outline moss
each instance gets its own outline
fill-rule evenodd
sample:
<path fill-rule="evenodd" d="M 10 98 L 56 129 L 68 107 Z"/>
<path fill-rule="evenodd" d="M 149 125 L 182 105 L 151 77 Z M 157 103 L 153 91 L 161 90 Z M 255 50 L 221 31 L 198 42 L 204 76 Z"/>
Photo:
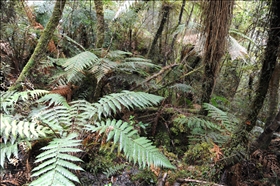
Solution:
<path fill-rule="evenodd" d="M 157 181 L 157 176 L 151 171 L 147 169 L 146 169 L 139 171 L 139 172 L 131 177 L 131 180 L 134 181 L 138 181 L 145 185 L 148 184 L 155 184 Z"/>
<path fill-rule="evenodd" d="M 109 168 L 114 166 L 116 164 L 114 163 L 117 157 L 115 153 L 113 153 L 106 151 L 98 151 L 94 153 L 92 153 L 92 150 L 88 149 L 88 162 L 86 162 L 84 166 L 85 166 L 84 169 L 90 172 L 95 174 L 103 172 Z"/>
<path fill-rule="evenodd" d="M 212 145 L 208 143 L 204 142 L 203 143 L 192 145 L 194 146 L 190 146 L 188 151 L 184 153 L 183 161 L 186 163 L 193 164 L 191 165 L 198 164 L 203 164 L 211 160 L 211 155 L 210 150 L 212 147 Z"/>

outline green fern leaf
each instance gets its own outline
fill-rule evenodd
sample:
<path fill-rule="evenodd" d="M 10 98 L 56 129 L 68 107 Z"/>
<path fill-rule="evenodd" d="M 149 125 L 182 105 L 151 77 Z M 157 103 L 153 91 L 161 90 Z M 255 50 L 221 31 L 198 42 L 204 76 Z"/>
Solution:
<path fill-rule="evenodd" d="M 9 143 L 0 143 L 0 164 L 4 169 L 4 163 L 6 158 L 8 159 L 10 158 L 12 154 L 17 158 L 18 158 L 18 143 L 13 143 L 15 144 Z"/>
<path fill-rule="evenodd" d="M 146 108 L 146 107 L 158 104 L 163 98 L 155 95 L 142 92 L 140 92 L 122 91 L 124 92 L 119 93 L 115 93 L 105 96 L 98 101 L 98 103 L 94 103 L 92 104 L 93 108 L 89 108 L 91 113 L 94 109 L 95 106 L 97 113 L 100 120 L 102 115 L 106 117 L 110 116 L 112 111 L 110 110 L 113 110 L 113 112 L 120 111 L 122 107 L 123 106 L 129 109 L 140 108 Z"/>
<path fill-rule="evenodd" d="M 22 121 L 18 121 L 14 119 L 7 115 L 1 114 L 0 115 L 0 121 L 1 123 L 0 134 L 5 143 L 10 142 L 13 144 L 18 138 L 35 139 L 39 137 L 45 137 L 47 132 L 47 127 L 44 127 L 39 124 L 34 122 Z"/>
<path fill-rule="evenodd" d="M 48 94 L 42 97 L 38 100 L 37 101 L 37 102 L 42 103 L 47 103 L 47 101 L 49 106 L 53 106 L 62 105 L 66 107 L 70 107 L 69 106 L 65 98 L 62 96 L 58 94 Z"/>
<path fill-rule="evenodd" d="M 107 134 L 107 141 L 111 140 L 114 136 L 113 142 L 114 144 L 119 143 L 119 151 L 123 151 L 128 160 L 138 164 L 140 167 L 144 167 L 147 165 L 161 166 L 169 168 L 175 168 L 163 154 L 159 152 L 159 150 L 154 146 L 153 146 L 151 141 L 144 137 L 138 137 L 137 132 L 133 127 L 126 122 L 119 121 L 107 119 L 106 122 L 102 121 L 101 122 L 97 122 L 97 126 L 87 125 L 85 129 L 93 132 L 97 131 L 101 134 L 103 133 Z"/>
<path fill-rule="evenodd" d="M 99 59 L 96 55 L 91 52 L 87 51 L 85 51 L 71 58 L 67 59 L 64 65 L 66 73 L 66 77 L 69 83 L 70 82 L 78 82 L 80 81 L 82 77 L 80 76 L 84 73 L 81 73 L 82 71 L 91 66 L 99 61 Z"/>
<path fill-rule="evenodd" d="M 66 185 L 64 186 L 72 185 L 76 185 L 71 181 L 79 182 L 77 176 L 70 172 L 68 169 L 73 170 L 84 170 L 72 162 L 82 161 L 78 158 L 73 156 L 65 153 L 77 152 L 81 152 L 81 150 L 77 148 L 80 144 L 81 146 L 80 140 L 75 140 L 78 134 L 72 133 L 67 136 L 67 137 L 59 139 L 57 138 L 53 139 L 48 146 L 43 147 L 42 150 L 47 150 L 37 156 L 37 160 L 34 163 L 44 161 L 32 170 L 32 177 L 40 176 L 30 184 L 33 185 Z M 46 183 L 46 179 L 48 180 Z"/>

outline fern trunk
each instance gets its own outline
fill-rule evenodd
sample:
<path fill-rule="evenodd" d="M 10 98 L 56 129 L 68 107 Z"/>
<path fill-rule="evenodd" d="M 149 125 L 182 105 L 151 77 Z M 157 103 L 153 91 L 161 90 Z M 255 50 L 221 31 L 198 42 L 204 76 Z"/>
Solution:
<path fill-rule="evenodd" d="M 29 76 L 31 72 L 31 69 L 35 66 L 36 62 L 38 62 L 43 58 L 48 45 L 48 44 L 52 38 L 54 32 L 61 18 L 66 1 L 67 0 L 57 0 L 55 4 L 53 12 L 51 17 L 39 40 L 37 45 L 32 55 L 23 69 L 20 75 L 17 80 L 13 86 L 11 86 L 9 90 L 16 90 L 20 88 L 20 82 L 24 82 L 25 78 Z"/>
<path fill-rule="evenodd" d="M 204 51 L 203 61 L 205 65 L 203 82 L 202 87 L 202 94 L 201 103 L 209 103 L 211 96 L 215 86 L 216 78 L 218 77 L 218 73 L 220 68 L 220 61 L 224 54 L 226 49 L 226 41 L 232 17 L 234 1 L 228 1 L 220 0 L 214 1 L 209 0 L 203 3 L 203 8 L 204 22 L 205 28 L 204 33 L 206 36 Z M 202 108 L 200 113 L 207 116 L 207 111 Z"/>

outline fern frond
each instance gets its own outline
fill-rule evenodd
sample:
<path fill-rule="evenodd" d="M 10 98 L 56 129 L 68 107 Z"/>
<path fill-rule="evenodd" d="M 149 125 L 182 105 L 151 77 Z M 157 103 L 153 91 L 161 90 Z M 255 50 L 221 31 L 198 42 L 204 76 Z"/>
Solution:
<path fill-rule="evenodd" d="M 81 150 L 77 147 L 81 145 L 81 140 L 74 139 L 79 135 L 72 133 L 66 137 L 61 139 L 56 138 L 51 141 L 48 146 L 43 147 L 42 150 L 46 150 L 37 156 L 35 163 L 42 162 L 39 166 L 35 167 L 32 171 L 33 172 L 32 177 L 40 176 L 29 185 L 61 185 L 70 186 L 75 185 L 72 181 L 80 183 L 78 177 L 68 170 L 83 170 L 82 168 L 71 162 L 78 162 L 83 161 L 78 158 L 73 156 L 66 153 L 72 153 L 81 152 Z"/>
<path fill-rule="evenodd" d="M 214 130 L 222 132 L 223 130 L 221 126 L 206 120 L 196 117 L 181 117 L 174 120 L 175 121 L 181 124 L 186 124 L 188 128 L 192 129 L 193 130 L 200 130 L 204 131 L 208 129 L 210 130 Z"/>
<path fill-rule="evenodd" d="M 90 71 L 96 78 L 98 82 L 107 74 L 111 73 L 117 66 L 118 65 L 114 62 L 107 59 L 104 59 L 100 60 L 92 67 Z"/>
<path fill-rule="evenodd" d="M 122 58 L 128 55 L 128 56 L 132 56 L 132 53 L 130 52 L 128 52 L 120 50 L 110 50 L 107 55 L 109 57 L 112 59 L 113 57 L 113 59 Z"/>
<path fill-rule="evenodd" d="M 13 103 L 12 105 L 13 101 L 11 99 L 11 97 L 17 92 L 13 91 L 10 91 L 2 92 L 2 90 L 0 95 L 1 97 L 1 102 L 0 107 L 1 105 L 1 110 L 3 110 L 6 114 L 10 113 L 10 111 L 9 107 L 13 106 Z"/>
<path fill-rule="evenodd" d="M 162 166 L 168 168 L 175 168 L 163 154 L 154 146 L 153 146 L 151 141 L 144 137 L 138 137 L 137 131 L 131 125 L 126 122 L 107 119 L 106 122 L 102 121 L 96 123 L 96 126 L 88 125 L 86 129 L 93 132 L 99 132 L 100 134 L 105 133 L 107 136 L 107 141 L 112 139 L 114 144 L 119 144 L 119 151 L 123 151 L 127 159 L 134 162 L 135 165 L 137 162 L 140 167 L 145 167 L 146 165 L 150 166 L 151 165 L 158 167 L 158 166 Z"/>
<path fill-rule="evenodd" d="M 228 116 L 227 113 L 212 105 L 208 103 L 204 103 L 203 106 L 208 112 L 208 116 L 216 120 L 217 121 L 221 122 L 224 127 L 228 130 L 231 131 L 233 127 L 231 126 L 229 125 L 231 125 L 231 121 L 230 121 Z"/>
<path fill-rule="evenodd" d="M 66 107 L 70 107 L 69 106 L 65 98 L 62 96 L 58 94 L 48 94 L 42 97 L 38 100 L 37 101 L 37 102 L 42 103 L 47 103 L 47 101 L 49 106 L 53 106 L 62 105 Z"/>
<path fill-rule="evenodd" d="M 29 90 L 21 92 L 12 92 L 8 91 L 4 93 L 1 93 L 1 109 L 3 109 L 8 115 L 9 111 L 10 110 L 6 110 L 10 107 L 12 107 L 20 100 L 25 101 L 31 98 L 36 99 L 40 96 L 48 93 L 50 91 L 45 90 L 41 90 L 37 89 L 39 90 Z"/>
<path fill-rule="evenodd" d="M 169 87 L 169 88 L 177 90 L 181 92 L 187 93 L 194 92 L 193 86 L 192 88 L 191 86 L 186 84 L 177 83 L 173 85 Z"/>
<path fill-rule="evenodd" d="M 43 108 L 36 116 L 38 120 L 45 124 L 49 127 L 54 131 L 60 132 L 63 131 L 63 126 L 66 126 L 71 124 L 71 119 L 75 116 L 70 115 L 70 112 L 69 107 L 68 107 L 61 105 L 49 109 L 47 108 Z"/>
<path fill-rule="evenodd" d="M 82 79 L 83 75 L 83 70 L 91 66 L 99 61 L 99 59 L 96 55 L 91 52 L 87 51 L 85 51 L 71 58 L 67 59 L 64 65 L 66 73 L 66 77 L 69 83 L 70 82 L 78 82 Z"/>
<path fill-rule="evenodd" d="M 1 118 L 1 122 L 0 135 L 6 144 L 9 141 L 12 145 L 16 142 L 18 138 L 27 139 L 36 139 L 39 137 L 44 137 L 46 136 L 47 128 L 35 122 L 22 121 L 18 121 L 6 115 L 1 114 L 0 116 Z"/>
<path fill-rule="evenodd" d="M 10 158 L 12 154 L 17 158 L 18 158 L 18 143 L 0 143 L 0 164 L 4 169 L 4 164 L 5 160 Z"/>
<path fill-rule="evenodd" d="M 101 115 L 104 115 L 105 117 L 110 116 L 113 111 L 114 115 L 116 112 L 121 110 L 123 106 L 129 109 L 140 108 L 145 108 L 154 105 L 156 105 L 164 98 L 159 96 L 142 92 L 138 92 L 124 91 L 120 93 L 114 93 L 106 96 L 100 99 L 97 103 L 93 103 L 92 105 L 96 108 L 95 112 L 92 114 L 98 114 L 99 120 L 101 117 Z"/>

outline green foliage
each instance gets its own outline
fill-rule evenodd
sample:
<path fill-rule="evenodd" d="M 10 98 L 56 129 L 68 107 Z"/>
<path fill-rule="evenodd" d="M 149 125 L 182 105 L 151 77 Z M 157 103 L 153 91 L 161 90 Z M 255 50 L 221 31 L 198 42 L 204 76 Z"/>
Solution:
<path fill-rule="evenodd" d="M 169 87 L 169 88 L 177 90 L 181 92 L 186 93 L 194 92 L 193 86 L 192 88 L 191 86 L 186 84 L 177 83 L 173 85 Z"/>
<path fill-rule="evenodd" d="M 161 153 L 159 151 L 155 146 L 153 146 L 151 141 L 144 137 L 138 137 L 138 131 L 136 130 L 129 124 L 120 120 L 113 120 L 107 119 L 106 122 L 102 121 L 96 123 L 96 126 L 88 125 L 87 130 L 94 132 L 99 131 L 100 134 L 105 133 L 107 136 L 107 141 L 112 140 L 114 144 L 119 144 L 118 149 L 119 151 L 123 151 L 128 160 L 138 164 L 141 167 L 145 168 L 146 164 L 149 166 L 152 165 L 157 166 L 155 167 L 161 166 L 169 168 L 176 168 L 171 165 L 167 158 Z"/>
<path fill-rule="evenodd" d="M 48 103 L 49 106 L 53 106 L 62 105 L 66 107 L 70 107 L 69 106 L 65 98 L 59 94 L 46 94 L 46 95 L 40 98 L 37 102 Z"/>
<path fill-rule="evenodd" d="M 147 185 L 154 184 L 155 184 L 157 180 L 157 176 L 150 170 L 146 169 L 142 170 L 140 170 L 137 174 L 133 175 L 132 174 L 131 180 L 135 180 L 139 181 L 139 180 L 143 183 Z"/>
<path fill-rule="evenodd" d="M 76 147 L 81 146 L 81 140 L 76 140 L 77 134 L 73 133 L 64 138 L 55 138 L 51 141 L 49 145 L 41 149 L 46 151 L 42 153 L 36 157 L 35 163 L 42 162 L 39 166 L 35 167 L 32 171 L 33 172 L 32 177 L 40 176 L 29 185 L 66 185 L 64 186 L 76 185 L 71 181 L 79 182 L 79 178 L 67 169 L 74 170 L 84 170 L 79 166 L 71 162 L 80 162 L 81 160 L 74 156 L 68 154 L 80 152 L 82 151 Z"/>
<path fill-rule="evenodd" d="M 125 168 L 126 165 L 124 164 L 118 164 L 112 167 L 110 167 L 105 171 L 103 172 L 106 176 L 108 178 L 114 175 L 121 170 Z"/>
<path fill-rule="evenodd" d="M 6 158 L 9 159 L 13 154 L 17 159 L 18 157 L 18 143 L 14 143 L 14 144 L 7 142 L 9 143 L 1 143 L 0 146 L 0 163 L 2 167 L 4 167 L 4 163 Z"/>
<path fill-rule="evenodd" d="M 47 128 L 41 125 L 40 125 L 35 121 L 30 122 L 24 121 L 18 121 L 6 115 L 0 114 L 1 120 L 1 125 L 0 134 L 5 144 L 8 141 L 12 143 L 10 144 L 14 144 L 17 139 L 17 138 L 28 139 L 28 140 L 33 139 L 31 138 L 36 139 L 41 136 L 44 137 L 46 136 L 46 132 Z"/>
<path fill-rule="evenodd" d="M 209 119 L 203 119 L 195 116 L 191 117 L 188 117 L 182 116 L 175 119 L 174 122 L 180 124 L 178 125 L 182 127 L 181 131 L 188 131 L 184 128 L 186 128 L 191 131 L 190 132 L 190 140 L 198 141 L 205 140 L 209 142 L 213 141 L 213 142 L 222 144 L 223 143 L 229 138 L 229 134 L 233 133 L 234 123 L 228 116 L 225 112 L 210 104 L 204 104 L 203 107 L 208 111 L 208 115 Z"/>
<path fill-rule="evenodd" d="M 28 91 L 20 92 L 16 92 L 12 91 L 2 92 L 0 93 L 1 99 L 1 111 L 2 111 L 7 114 L 11 114 L 14 110 L 15 105 L 20 101 L 26 102 L 29 99 L 35 99 L 42 95 L 43 95 L 49 92 L 50 91 L 42 90 L 26 90 Z"/>
<path fill-rule="evenodd" d="M 212 147 L 212 145 L 208 143 L 204 142 L 202 143 L 198 143 L 189 147 L 189 149 L 184 155 L 183 159 L 186 163 L 194 165 L 195 164 L 202 164 L 211 160 L 211 155 L 210 150 Z"/>
<path fill-rule="evenodd" d="M 68 72 L 66 75 L 68 82 L 77 82 L 81 81 L 82 77 L 83 77 L 83 73 L 81 73 L 83 70 L 89 67 L 93 66 L 94 63 L 98 63 L 99 62 L 99 58 L 94 54 L 92 52 L 86 51 L 66 60 L 64 65 L 63 66 L 65 67 L 65 71 Z"/>
<path fill-rule="evenodd" d="M 112 139 L 114 145 L 118 144 L 119 151 L 123 151 L 128 160 L 139 164 L 140 168 L 148 165 L 161 166 L 169 168 L 174 168 L 166 157 L 154 146 L 150 140 L 139 136 L 138 132 L 132 125 L 120 120 L 108 119 L 104 123 L 103 118 L 107 118 L 123 110 L 123 108 L 132 109 L 138 108 L 143 109 L 158 104 L 163 98 L 158 96 L 142 92 L 135 92 L 125 91 L 108 95 L 102 98 L 97 103 L 90 103 L 84 100 L 79 100 L 67 103 L 64 98 L 58 95 L 48 94 L 50 91 L 34 90 L 32 91 L 2 93 L 4 100 L 4 106 L 1 105 L 1 111 L 4 112 L 1 116 L 1 135 L 4 141 L 1 145 L 1 164 L 3 167 L 6 156 L 8 159 L 13 153 L 16 158 L 18 155 L 18 149 L 17 145 L 22 141 L 38 140 L 44 138 L 51 139 L 50 145 L 41 148 L 45 151 L 38 155 L 35 163 L 41 163 L 34 168 L 32 176 L 38 178 L 30 184 L 33 185 L 76 185 L 72 182 L 79 182 L 78 178 L 70 171 L 77 170 L 82 170 L 79 166 L 73 163 L 81 160 L 75 156 L 80 150 L 78 146 L 81 145 L 80 140 L 76 140 L 77 136 L 74 132 L 79 132 L 83 131 L 103 133 L 108 136 L 107 141 Z M 14 119 L 12 114 L 18 114 L 15 112 L 10 112 L 11 108 L 21 103 L 29 101 L 31 108 L 26 115 L 22 115 L 23 120 Z M 52 107 L 43 106 L 48 102 Z"/>

